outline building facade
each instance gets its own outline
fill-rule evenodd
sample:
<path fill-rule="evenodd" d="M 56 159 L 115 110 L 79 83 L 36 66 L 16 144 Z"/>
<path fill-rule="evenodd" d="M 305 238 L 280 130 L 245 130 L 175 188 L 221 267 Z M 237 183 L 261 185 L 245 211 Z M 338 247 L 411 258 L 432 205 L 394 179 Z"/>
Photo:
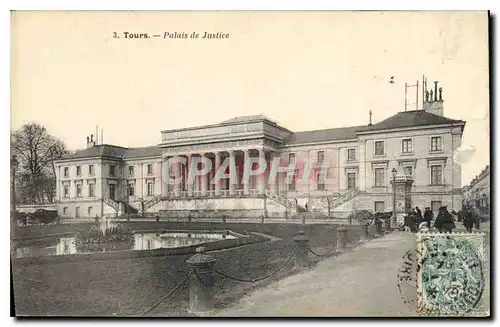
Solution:
<path fill-rule="evenodd" d="M 318 216 L 344 217 L 353 210 L 392 211 L 393 190 L 391 185 L 392 171 L 412 177 L 411 197 L 413 206 L 438 208 L 443 205 L 458 211 L 462 205 L 461 178 L 460 166 L 453 162 L 453 152 L 460 147 L 465 122 L 444 117 L 441 93 L 427 94 L 423 110 L 403 111 L 377 123 L 368 125 L 299 132 L 293 132 L 262 115 L 237 117 L 218 124 L 162 131 L 160 143 L 155 146 L 140 148 L 128 148 L 94 143 L 93 138 L 87 139 L 87 148 L 56 162 L 58 212 L 63 217 L 89 218 L 106 215 L 121 215 L 125 213 L 166 216 L 217 216 L 224 215 L 238 217 L 294 217 L 301 211 L 315 212 Z M 265 162 L 265 170 L 257 174 L 261 166 L 258 162 Z M 197 174 L 208 166 L 209 171 Z"/>
<path fill-rule="evenodd" d="M 467 185 L 462 188 L 463 194 L 463 202 L 464 206 L 475 207 L 482 215 L 490 215 L 490 166 L 486 166 L 481 172 L 481 173 L 474 178 L 469 185 Z"/>

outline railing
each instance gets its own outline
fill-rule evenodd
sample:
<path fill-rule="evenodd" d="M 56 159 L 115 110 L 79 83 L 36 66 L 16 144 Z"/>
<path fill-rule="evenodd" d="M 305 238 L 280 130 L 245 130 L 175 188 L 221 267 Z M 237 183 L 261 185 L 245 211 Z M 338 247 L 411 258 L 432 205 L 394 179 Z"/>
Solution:
<path fill-rule="evenodd" d="M 355 197 L 359 192 L 359 190 L 357 189 L 353 189 L 351 190 L 350 190 L 340 196 L 336 198 L 332 201 L 330 203 L 330 210 L 331 210 L 339 206 Z"/>
<path fill-rule="evenodd" d="M 150 208 L 156 204 L 160 202 L 161 202 L 162 198 L 161 195 L 157 195 L 152 199 L 148 201 L 144 204 L 144 211 L 148 210 Z"/>
<path fill-rule="evenodd" d="M 115 210 L 118 211 L 119 209 L 119 203 L 114 200 L 110 198 L 105 196 L 104 198 L 103 196 L 103 202 L 110 206 L 111 207 Z"/>

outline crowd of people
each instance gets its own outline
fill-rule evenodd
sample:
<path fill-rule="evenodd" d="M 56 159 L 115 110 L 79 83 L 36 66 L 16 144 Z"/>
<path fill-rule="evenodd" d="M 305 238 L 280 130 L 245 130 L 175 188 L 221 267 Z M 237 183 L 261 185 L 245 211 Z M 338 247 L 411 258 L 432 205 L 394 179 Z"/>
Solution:
<path fill-rule="evenodd" d="M 436 218 L 434 220 L 434 214 L 430 207 L 425 207 L 423 215 L 418 206 L 411 209 L 411 211 L 406 215 L 404 225 L 406 230 L 411 232 L 424 231 L 428 231 L 433 228 L 437 229 L 441 233 L 445 232 L 450 233 L 456 228 L 455 222 L 462 222 L 467 231 L 471 232 L 474 227 L 479 231 L 481 219 L 473 207 L 465 207 L 457 213 L 453 211 L 450 213 L 446 206 L 440 207 Z"/>

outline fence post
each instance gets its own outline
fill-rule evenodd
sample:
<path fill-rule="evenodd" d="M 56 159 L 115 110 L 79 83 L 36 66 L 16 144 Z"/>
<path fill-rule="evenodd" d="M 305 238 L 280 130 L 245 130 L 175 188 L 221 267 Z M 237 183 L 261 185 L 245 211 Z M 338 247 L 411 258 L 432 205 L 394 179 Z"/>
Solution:
<path fill-rule="evenodd" d="M 216 262 L 215 258 L 204 253 L 206 248 L 200 247 L 196 249 L 197 253 L 191 257 L 186 261 L 190 269 L 191 276 L 190 277 L 190 289 L 189 293 L 190 297 L 189 302 L 189 312 L 196 314 L 206 313 L 214 309 L 214 297 L 215 291 L 214 284 L 215 280 L 214 275 L 214 266 Z"/>
<path fill-rule="evenodd" d="M 385 232 L 387 232 L 387 233 L 391 231 L 390 220 L 391 219 L 387 219 L 384 221 L 385 225 Z"/>
<path fill-rule="evenodd" d="M 295 263 L 295 267 L 300 269 L 301 268 L 309 268 L 309 260 L 308 256 L 309 252 L 309 243 L 310 239 L 309 238 L 305 233 L 304 231 L 300 231 L 298 235 L 294 238 L 295 246 L 296 244 Z"/>
<path fill-rule="evenodd" d="M 343 252 L 346 246 L 347 236 L 347 230 L 346 228 L 342 226 L 337 229 L 337 252 Z"/>
<path fill-rule="evenodd" d="M 360 238 L 359 242 L 360 244 L 365 243 L 368 241 L 368 226 L 366 225 L 362 225 L 361 228 L 360 234 Z"/>
<path fill-rule="evenodd" d="M 383 234 L 382 225 L 382 221 L 380 219 L 376 219 L 375 223 L 376 227 L 376 235 L 379 236 Z"/>

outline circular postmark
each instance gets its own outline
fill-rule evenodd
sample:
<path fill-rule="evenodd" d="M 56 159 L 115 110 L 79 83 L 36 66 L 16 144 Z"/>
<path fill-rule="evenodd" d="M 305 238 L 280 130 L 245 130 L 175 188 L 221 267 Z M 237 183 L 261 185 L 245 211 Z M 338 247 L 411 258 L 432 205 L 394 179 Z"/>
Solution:
<path fill-rule="evenodd" d="M 464 237 L 457 236 L 436 235 L 424 238 L 419 243 L 418 277 L 417 310 L 422 315 L 463 315 L 473 310 L 479 302 L 482 296 L 484 288 L 484 277 L 483 266 L 480 253 L 474 243 Z"/>
<path fill-rule="evenodd" d="M 406 304 L 411 308 L 415 308 L 417 301 L 418 277 L 418 271 L 419 267 L 417 259 L 417 251 L 413 250 L 408 250 L 402 258 L 404 262 L 398 270 L 397 277 L 397 285 L 403 301 Z"/>

